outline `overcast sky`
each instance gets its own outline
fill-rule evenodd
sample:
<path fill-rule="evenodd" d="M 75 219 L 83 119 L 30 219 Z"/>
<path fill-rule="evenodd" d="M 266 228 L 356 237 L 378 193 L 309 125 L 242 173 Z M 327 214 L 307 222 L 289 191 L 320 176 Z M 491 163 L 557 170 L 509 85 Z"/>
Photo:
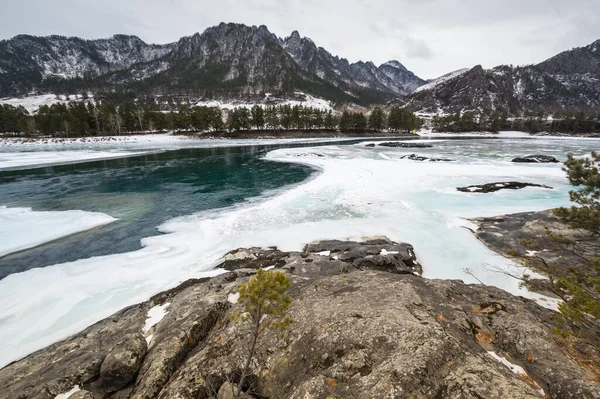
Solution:
<path fill-rule="evenodd" d="M 108 37 L 116 33 L 135 34 L 147 42 L 168 43 L 222 22 L 237 22 L 252 25 L 265 25 L 278 36 L 286 37 L 295 29 L 335 55 L 346 58 L 351 62 L 371 60 L 377 64 L 395 58 L 422 78 L 432 78 L 457 69 L 481 64 L 487 68 L 502 64 L 526 64 L 540 62 L 564 50 L 588 44 L 600 38 L 600 0 L 298 0 L 39 0 L 0 0 L 0 38 L 5 39 L 21 33 L 40 35 L 58 34 L 88 38 Z"/>

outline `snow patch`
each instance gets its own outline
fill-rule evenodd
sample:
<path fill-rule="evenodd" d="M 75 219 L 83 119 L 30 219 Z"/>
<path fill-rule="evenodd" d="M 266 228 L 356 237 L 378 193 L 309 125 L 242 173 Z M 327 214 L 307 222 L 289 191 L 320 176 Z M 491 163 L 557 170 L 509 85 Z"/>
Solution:
<path fill-rule="evenodd" d="M 157 305 L 150 309 L 147 314 L 147 318 L 144 326 L 142 330 L 145 335 L 150 329 L 156 325 L 165 317 L 168 312 L 166 310 L 171 304 L 168 302 L 162 305 Z"/>
<path fill-rule="evenodd" d="M 523 377 L 528 377 L 528 380 L 532 381 L 538 393 L 539 393 L 543 396 L 545 396 L 544 390 L 534 381 L 530 378 L 524 368 L 509 361 L 505 358 L 498 355 L 492 351 L 488 351 L 487 353 L 496 360 L 504 365 L 510 369 L 515 375 Z"/>
<path fill-rule="evenodd" d="M 235 304 L 238 302 L 240 296 L 239 292 L 234 292 L 236 293 L 230 293 L 228 296 L 228 300 L 230 303 Z"/>

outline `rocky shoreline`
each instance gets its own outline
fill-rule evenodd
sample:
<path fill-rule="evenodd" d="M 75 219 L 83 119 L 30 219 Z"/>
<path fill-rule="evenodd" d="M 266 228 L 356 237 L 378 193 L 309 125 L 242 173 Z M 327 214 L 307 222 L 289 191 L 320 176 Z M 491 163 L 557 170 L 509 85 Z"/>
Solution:
<path fill-rule="evenodd" d="M 565 224 L 550 210 L 538 212 L 526 212 L 486 218 L 477 218 L 472 220 L 480 227 L 475 233 L 476 237 L 492 250 L 501 254 L 544 276 L 547 271 L 535 265 L 551 265 L 559 271 L 566 271 L 573 266 L 582 268 L 584 260 L 600 256 L 600 237 L 583 229 L 571 228 Z M 535 289 L 541 292 L 548 293 L 547 287 L 550 281 L 545 278 L 534 278 L 528 283 Z"/>
<path fill-rule="evenodd" d="M 230 272 L 208 279 L 190 280 L 173 289 L 156 295 L 146 302 L 129 307 L 71 337 L 0 369 L 0 399 L 125 398 L 214 398 L 222 385 L 235 380 L 240 370 L 240 358 L 245 352 L 239 324 L 230 321 L 230 315 L 237 310 L 236 286 L 253 275 L 258 267 L 275 268 L 289 275 L 292 284 L 289 293 L 293 299 L 290 313 L 295 322 L 282 341 L 267 333 L 258 352 L 261 363 L 256 365 L 251 381 L 255 398 L 513 398 L 600 398 L 600 388 L 593 373 L 582 368 L 562 350 L 550 329 L 554 324 L 554 313 L 525 298 L 514 296 L 494 287 L 465 284 L 461 281 L 431 280 L 420 277 L 421 267 L 411 246 L 379 237 L 360 242 L 340 241 L 323 241 L 308 244 L 302 252 L 283 252 L 273 248 L 240 249 L 225 255 L 222 267 Z"/>

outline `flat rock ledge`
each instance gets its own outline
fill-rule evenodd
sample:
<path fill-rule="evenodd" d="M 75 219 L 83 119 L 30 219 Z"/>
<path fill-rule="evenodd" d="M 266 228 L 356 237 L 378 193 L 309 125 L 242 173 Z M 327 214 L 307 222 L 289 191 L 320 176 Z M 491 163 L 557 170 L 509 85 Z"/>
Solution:
<path fill-rule="evenodd" d="M 554 313 L 525 298 L 513 296 L 497 288 L 480 285 L 466 285 L 460 281 L 426 279 L 419 276 L 421 269 L 412 246 L 377 237 L 360 242 L 331 240 L 310 243 L 300 252 L 284 252 L 274 248 L 251 248 L 235 250 L 225 255 L 222 266 L 230 272 L 212 278 L 189 280 L 177 287 L 156 295 L 146 302 L 124 309 L 65 340 L 52 345 L 0 370 L 0 399 L 50 399 L 78 388 L 77 397 L 155 399 L 202 399 L 224 397 L 239 376 L 247 346 L 243 325 L 231 321 L 231 313 L 238 311 L 236 289 L 239 283 L 247 281 L 259 267 L 277 269 L 289 275 L 291 283 L 289 294 L 294 299 L 288 313 L 295 320 L 283 340 L 270 333 L 263 334 L 257 355 L 258 360 L 243 397 L 280 399 L 325 398 L 600 398 L 600 388 L 593 374 L 577 365 L 559 346 L 552 331 Z M 153 325 L 148 326 L 149 312 L 155 315 L 157 308 L 165 315 Z M 107 384 L 106 376 L 118 376 Z M 140 341 L 140 334 L 145 338 L 146 346 Z"/>
<path fill-rule="evenodd" d="M 457 190 L 462 192 L 481 193 L 487 193 L 494 192 L 502 190 L 507 189 L 515 190 L 520 189 L 527 187 L 535 187 L 549 189 L 554 189 L 550 186 L 532 183 L 514 182 L 500 182 L 490 183 L 478 185 L 472 185 L 464 187 L 458 187 Z"/>

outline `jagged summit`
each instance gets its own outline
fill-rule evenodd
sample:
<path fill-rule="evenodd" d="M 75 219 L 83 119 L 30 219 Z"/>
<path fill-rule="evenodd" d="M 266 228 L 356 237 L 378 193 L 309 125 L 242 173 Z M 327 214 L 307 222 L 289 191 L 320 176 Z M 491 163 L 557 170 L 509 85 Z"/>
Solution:
<path fill-rule="evenodd" d="M 380 68 L 386 66 L 399 69 L 402 70 L 408 71 L 406 67 L 398 61 L 394 60 L 390 60 L 381 65 Z"/>

